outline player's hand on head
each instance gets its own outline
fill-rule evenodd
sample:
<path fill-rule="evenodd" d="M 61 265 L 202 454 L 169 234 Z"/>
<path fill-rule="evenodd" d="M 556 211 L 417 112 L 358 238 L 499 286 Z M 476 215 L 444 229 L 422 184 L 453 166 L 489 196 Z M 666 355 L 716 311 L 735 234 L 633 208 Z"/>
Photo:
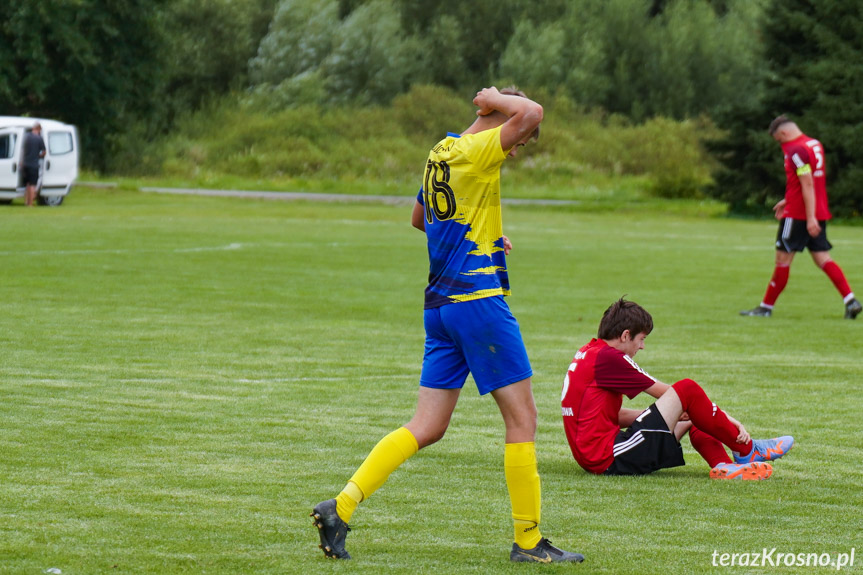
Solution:
<path fill-rule="evenodd" d="M 493 106 L 493 99 L 500 94 L 496 87 L 492 86 L 492 87 L 485 88 L 479 91 L 473 101 L 474 105 L 478 106 L 477 115 L 482 116 L 492 113 L 495 109 Z"/>

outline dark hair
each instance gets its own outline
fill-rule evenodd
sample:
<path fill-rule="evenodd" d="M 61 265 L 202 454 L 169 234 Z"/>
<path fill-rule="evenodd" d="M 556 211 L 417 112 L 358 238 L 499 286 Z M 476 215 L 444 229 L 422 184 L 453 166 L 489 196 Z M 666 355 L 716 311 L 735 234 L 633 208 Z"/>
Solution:
<path fill-rule="evenodd" d="M 499 92 L 504 95 L 513 95 L 518 96 L 523 98 L 527 98 L 527 95 L 516 86 L 511 84 L 510 86 L 500 89 Z M 531 135 L 533 140 L 536 141 L 538 140 L 540 133 L 540 126 L 537 126 L 533 133 Z"/>
<path fill-rule="evenodd" d="M 653 323 L 651 315 L 637 303 L 620 298 L 605 311 L 599 326 L 598 337 L 607 340 L 619 338 L 625 330 L 629 330 L 632 336 L 642 333 L 649 334 L 653 328 Z"/>
<path fill-rule="evenodd" d="M 772 137 L 775 133 L 783 124 L 790 123 L 791 121 L 787 116 L 783 114 L 773 119 L 770 124 L 768 128 L 768 132 Z"/>

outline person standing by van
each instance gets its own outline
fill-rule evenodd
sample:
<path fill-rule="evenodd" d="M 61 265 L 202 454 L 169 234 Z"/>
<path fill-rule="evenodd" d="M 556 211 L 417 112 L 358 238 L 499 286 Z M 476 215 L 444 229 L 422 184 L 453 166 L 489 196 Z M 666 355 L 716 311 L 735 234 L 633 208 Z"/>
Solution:
<path fill-rule="evenodd" d="M 21 163 L 21 168 L 26 189 L 25 196 L 25 202 L 27 206 L 32 206 L 36 196 L 37 188 L 39 177 L 39 161 L 46 155 L 46 147 L 43 139 L 41 136 L 41 125 L 37 122 L 33 126 L 31 131 L 25 134 L 23 142 L 23 147 Z"/>

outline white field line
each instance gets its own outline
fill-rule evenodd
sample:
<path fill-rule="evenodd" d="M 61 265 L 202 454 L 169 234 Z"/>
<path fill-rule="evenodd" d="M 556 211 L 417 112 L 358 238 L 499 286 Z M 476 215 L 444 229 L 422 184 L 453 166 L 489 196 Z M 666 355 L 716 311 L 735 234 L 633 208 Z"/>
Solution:
<path fill-rule="evenodd" d="M 287 192 L 232 190 L 185 188 L 141 187 L 141 191 L 147 193 L 154 193 L 219 197 L 230 197 L 279 200 L 286 201 L 303 201 L 341 203 L 359 202 L 370 203 L 381 203 L 393 205 L 411 205 L 417 200 L 414 194 L 400 196 L 368 195 L 334 194 L 310 192 Z M 549 206 L 572 205 L 581 205 L 581 200 L 527 199 L 505 198 L 501 201 L 506 204 L 519 205 L 542 205 Z"/>
<path fill-rule="evenodd" d="M 162 253 L 166 250 L 154 249 L 135 250 L 129 249 L 75 249 L 71 250 L 42 250 L 20 251 L 0 251 L 0 256 L 25 255 L 82 255 L 105 254 L 113 254 L 120 255 L 138 253 Z M 202 246 L 187 248 L 178 248 L 167 250 L 171 253 L 187 253 L 217 251 L 229 251 L 238 250 L 250 247 L 257 247 L 257 244 L 250 244 L 232 243 L 227 245 L 217 246 Z"/>

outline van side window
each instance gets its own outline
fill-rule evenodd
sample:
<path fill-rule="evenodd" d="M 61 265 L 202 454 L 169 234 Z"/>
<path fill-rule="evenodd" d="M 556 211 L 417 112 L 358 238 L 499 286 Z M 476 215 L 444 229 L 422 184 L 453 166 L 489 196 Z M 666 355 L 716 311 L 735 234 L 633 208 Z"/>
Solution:
<path fill-rule="evenodd" d="M 12 158 L 14 153 L 16 140 L 16 134 L 4 134 L 0 136 L 0 159 L 8 159 Z"/>
<path fill-rule="evenodd" d="M 48 134 L 48 148 L 50 155 L 55 156 L 61 155 L 69 153 L 73 150 L 73 141 L 71 132 L 52 132 Z"/>

